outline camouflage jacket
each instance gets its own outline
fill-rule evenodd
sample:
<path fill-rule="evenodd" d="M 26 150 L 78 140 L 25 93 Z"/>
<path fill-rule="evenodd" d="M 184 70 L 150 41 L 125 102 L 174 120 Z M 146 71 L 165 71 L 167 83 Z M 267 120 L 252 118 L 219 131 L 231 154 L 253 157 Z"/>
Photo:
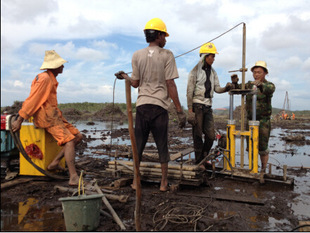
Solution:
<path fill-rule="evenodd" d="M 273 94 L 275 90 L 275 86 L 272 82 L 268 82 L 266 79 L 262 84 L 262 85 L 258 87 L 257 99 L 256 106 L 256 119 L 259 120 L 263 118 L 270 118 L 272 111 L 272 106 L 271 101 Z M 246 105 L 247 117 L 250 121 L 252 118 L 252 94 L 248 94 L 247 96 L 246 94 Z M 251 81 L 249 81 L 249 82 L 245 84 L 245 89 L 253 89 L 253 85 Z M 237 89 L 241 89 L 241 84 L 237 84 Z"/>

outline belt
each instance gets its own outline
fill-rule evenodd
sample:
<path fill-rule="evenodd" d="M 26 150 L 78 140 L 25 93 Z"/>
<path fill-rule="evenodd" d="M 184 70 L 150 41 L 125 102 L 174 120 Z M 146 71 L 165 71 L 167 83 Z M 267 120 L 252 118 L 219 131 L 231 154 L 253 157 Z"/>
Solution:
<path fill-rule="evenodd" d="M 197 103 L 193 103 L 193 106 L 195 106 L 202 109 L 210 109 L 213 107 L 209 105 L 207 106 L 203 104 Z"/>

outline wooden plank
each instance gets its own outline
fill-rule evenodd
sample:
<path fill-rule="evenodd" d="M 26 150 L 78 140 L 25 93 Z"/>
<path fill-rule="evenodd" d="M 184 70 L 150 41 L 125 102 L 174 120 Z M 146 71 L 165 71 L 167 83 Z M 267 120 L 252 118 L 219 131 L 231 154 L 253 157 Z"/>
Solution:
<path fill-rule="evenodd" d="M 161 172 L 156 172 L 148 170 L 141 170 L 140 168 L 140 171 L 141 175 L 146 176 L 151 176 L 159 178 L 161 178 L 162 174 Z M 173 174 L 168 172 L 167 176 L 169 177 L 167 178 L 178 179 L 176 180 L 180 179 L 180 175 L 178 174 Z M 183 174 L 182 179 L 192 179 L 197 178 L 194 176 Z M 125 174 L 133 175 L 133 172 L 129 171 L 126 169 L 122 170 L 122 168 L 120 171 Z M 114 171 L 114 169 L 108 168 L 105 170 L 112 172 Z"/>
<path fill-rule="evenodd" d="M 142 152 L 145 153 L 147 153 L 152 154 L 150 153 L 157 154 L 157 158 L 158 156 L 158 150 L 156 149 L 151 150 L 153 149 L 146 149 Z M 177 151 L 173 151 L 169 150 L 170 153 L 172 154 L 177 153 Z"/>
<path fill-rule="evenodd" d="M 8 188 L 21 184 L 26 183 L 34 180 L 32 179 L 34 178 L 20 178 L 22 179 L 18 179 L 11 181 L 6 182 L 1 184 L 1 190 L 3 190 L 7 188 Z"/>
<path fill-rule="evenodd" d="M 193 186 L 197 186 L 197 187 L 201 185 L 203 182 L 203 180 L 201 179 L 193 179 L 189 180 L 183 179 L 181 180 L 177 180 L 178 184 L 185 185 Z M 157 183 L 161 180 L 158 179 L 158 177 L 148 177 L 142 176 L 142 180 L 146 182 L 150 182 Z"/>
<path fill-rule="evenodd" d="M 103 195 L 102 200 L 107 208 L 108 208 L 113 217 L 113 218 L 118 225 L 120 226 L 121 230 L 126 230 L 126 227 L 125 226 L 113 208 L 105 196 L 104 197 Z M 103 193 L 97 184 L 96 182 L 94 186 L 96 190 L 99 194 L 103 194 Z"/>
<path fill-rule="evenodd" d="M 173 169 L 168 169 L 168 173 L 169 173 L 181 176 L 180 175 L 182 174 L 187 175 L 196 176 L 198 172 L 192 171 L 184 171 Z M 144 167 L 140 167 L 140 170 L 143 171 L 156 172 L 161 173 L 161 168 L 154 168 Z M 117 170 L 123 170 L 127 168 L 129 167 L 127 165 L 123 167 L 120 164 L 117 168 Z M 109 168 L 114 169 L 114 166 L 112 165 L 110 165 Z M 131 169 L 127 169 L 131 171 L 133 170 Z"/>
<path fill-rule="evenodd" d="M 217 194 L 211 196 L 207 195 L 197 195 L 193 194 L 177 193 L 177 195 L 188 196 L 192 197 L 192 196 L 204 198 L 212 198 L 218 200 L 227 201 L 231 201 L 241 203 L 251 204 L 258 205 L 264 205 L 264 201 L 252 198 L 246 197 L 242 197 L 233 195 L 229 195 Z"/>
<path fill-rule="evenodd" d="M 132 179 L 124 178 L 120 178 L 122 179 L 115 180 L 114 183 L 114 187 L 119 188 L 120 188 L 127 185 L 130 181 L 131 182 Z"/>
<path fill-rule="evenodd" d="M 140 165 L 140 167 L 148 167 L 157 168 L 161 168 L 161 164 L 157 162 L 141 162 Z M 185 165 L 185 163 L 182 167 L 182 170 L 185 171 L 195 171 L 199 170 L 198 166 L 196 165 Z M 177 163 L 173 164 L 174 163 L 168 163 L 168 169 L 172 169 L 181 170 L 181 165 Z M 132 161 L 128 161 L 122 160 L 123 163 L 129 166 L 133 166 L 133 162 Z M 115 161 L 109 161 L 108 164 L 110 165 L 114 165 L 115 163 Z M 117 159 L 116 163 L 118 161 Z"/>
<path fill-rule="evenodd" d="M 186 148 L 186 149 L 175 154 L 173 154 L 170 156 L 170 160 L 173 161 L 177 159 L 190 153 L 194 152 L 194 148 Z"/>
<path fill-rule="evenodd" d="M 234 170 L 233 175 L 231 171 L 226 171 L 220 170 L 222 171 L 216 171 L 214 172 L 218 175 L 223 175 L 231 178 L 232 179 L 237 179 L 237 178 L 245 180 L 259 180 L 260 178 L 260 173 L 255 174 L 253 173 L 243 173 L 239 171 L 235 171 Z M 278 176 L 269 174 L 265 174 L 264 177 L 264 181 L 269 183 L 282 184 L 292 186 L 294 183 L 294 179 L 289 177 L 288 176 L 286 181 L 283 180 L 283 176 Z M 212 174 L 212 170 L 207 170 L 207 172 Z"/>
<path fill-rule="evenodd" d="M 173 151 L 170 152 L 171 156 L 170 155 L 170 160 L 173 161 L 181 157 L 193 152 L 195 150 L 192 148 L 188 148 L 184 150 L 179 152 Z M 144 156 L 157 160 L 159 159 L 159 154 L 158 156 L 157 150 L 146 150 L 143 152 L 143 156 Z M 105 151 L 96 151 L 92 153 L 103 155 L 108 155 L 112 157 L 116 156 L 114 155 L 116 154 L 111 152 Z M 121 153 L 117 153 L 117 157 L 125 157 L 131 155 L 131 153 L 129 152 L 123 152 Z"/>
<path fill-rule="evenodd" d="M 93 152 L 94 154 L 105 155 L 112 157 L 115 157 L 115 152 L 101 151 L 97 151 Z M 116 155 L 118 157 L 128 157 L 128 156 L 132 154 L 129 152 L 120 152 L 122 153 L 117 152 Z"/>

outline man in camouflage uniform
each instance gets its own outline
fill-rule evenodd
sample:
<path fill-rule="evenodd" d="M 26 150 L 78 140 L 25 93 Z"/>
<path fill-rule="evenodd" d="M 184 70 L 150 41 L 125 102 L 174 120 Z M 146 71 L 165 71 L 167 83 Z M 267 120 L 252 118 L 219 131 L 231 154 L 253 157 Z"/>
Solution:
<path fill-rule="evenodd" d="M 272 111 L 271 99 L 275 90 L 275 86 L 273 83 L 266 80 L 265 77 L 268 73 L 267 64 L 263 61 L 257 61 L 251 69 L 253 73 L 254 81 L 250 81 L 245 84 L 245 89 L 253 89 L 254 85 L 257 86 L 258 94 L 257 92 L 256 113 L 256 118 L 259 122 L 259 151 L 262 167 L 262 172 L 265 172 L 269 157 L 268 143 L 271 129 L 271 125 L 270 118 Z M 248 121 L 252 119 L 252 95 L 247 95 L 246 98 L 247 124 L 247 130 L 249 130 Z M 241 84 L 238 84 L 238 79 L 237 75 L 232 75 L 232 83 L 234 84 L 236 89 L 241 89 Z"/>

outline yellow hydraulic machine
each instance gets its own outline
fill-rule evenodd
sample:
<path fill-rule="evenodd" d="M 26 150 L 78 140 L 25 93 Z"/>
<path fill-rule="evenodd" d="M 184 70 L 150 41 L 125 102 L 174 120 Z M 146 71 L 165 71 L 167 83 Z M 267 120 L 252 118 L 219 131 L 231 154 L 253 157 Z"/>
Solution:
<path fill-rule="evenodd" d="M 256 108 L 257 92 L 257 88 L 253 90 L 232 90 L 229 92 L 230 96 L 230 101 L 229 118 L 226 131 L 227 135 L 227 149 L 226 156 L 230 161 L 225 160 L 224 165 L 224 169 L 231 171 L 232 169 L 236 168 L 235 155 L 236 150 L 235 143 L 235 138 L 238 136 L 243 136 L 248 138 L 248 155 L 249 167 L 248 169 L 244 169 L 242 164 L 241 170 L 247 170 L 253 173 L 258 173 L 258 150 L 259 128 L 259 121 L 256 121 Z M 234 95 L 238 94 L 253 94 L 252 103 L 252 121 L 249 121 L 249 131 L 241 130 L 236 130 L 236 123 L 233 117 L 233 107 Z M 243 156 L 243 153 L 240 154 Z"/>
<path fill-rule="evenodd" d="M 236 168 L 235 155 L 236 150 L 235 145 L 235 138 L 240 135 L 241 139 L 241 170 L 244 170 L 244 137 L 248 137 L 249 172 L 254 173 L 258 173 L 258 149 L 259 127 L 259 121 L 256 121 L 256 108 L 257 92 L 257 88 L 254 90 L 245 90 L 245 73 L 248 69 L 245 67 L 246 59 L 246 26 L 243 22 L 243 30 L 242 53 L 242 68 L 234 71 L 229 72 L 234 72 L 238 71 L 242 72 L 242 86 L 241 90 L 232 90 L 229 92 L 230 96 L 230 101 L 229 118 L 227 126 L 227 150 L 225 154 L 229 161 L 224 160 L 224 169 L 231 171 L 232 169 Z M 253 116 L 252 121 L 249 121 L 249 131 L 244 130 L 244 104 L 245 100 L 244 96 L 248 94 L 253 94 L 252 102 L 253 112 L 252 110 Z M 233 109 L 234 95 L 241 94 L 241 130 L 236 130 L 236 124 L 233 118 Z"/>

